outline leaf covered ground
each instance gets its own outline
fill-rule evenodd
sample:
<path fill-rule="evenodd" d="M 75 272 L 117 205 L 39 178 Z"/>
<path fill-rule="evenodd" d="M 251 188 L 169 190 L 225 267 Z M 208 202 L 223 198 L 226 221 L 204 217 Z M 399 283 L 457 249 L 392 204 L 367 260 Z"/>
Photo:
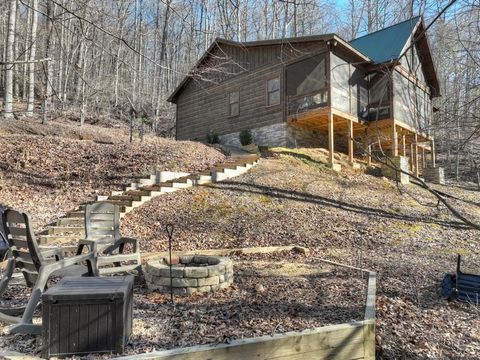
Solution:
<path fill-rule="evenodd" d="M 480 274 L 480 261 L 479 232 L 468 228 L 456 219 L 428 193 L 415 185 L 398 187 L 392 181 L 347 168 L 340 173 L 333 172 L 325 166 L 325 152 L 321 150 L 298 150 L 278 149 L 265 156 L 259 165 L 246 174 L 228 181 L 210 186 L 195 188 L 160 197 L 135 210 L 124 218 L 122 232 L 140 238 L 143 251 L 167 250 L 167 244 L 164 227 L 168 223 L 175 224 L 174 249 L 186 250 L 295 244 L 308 247 L 314 255 L 373 270 L 378 273 L 377 288 L 377 347 L 379 359 L 420 358 L 477 358 L 480 353 L 480 309 L 473 305 L 445 301 L 441 298 L 439 284 L 445 272 L 454 272 L 457 252 L 464 255 L 464 270 Z M 480 222 L 480 192 L 475 188 L 450 185 L 436 188 L 455 197 L 448 200 L 473 221 Z"/>
<path fill-rule="evenodd" d="M 311 255 L 377 271 L 377 356 L 381 359 L 477 359 L 480 352 L 480 312 L 477 306 L 441 300 L 439 285 L 444 273 L 454 271 L 457 252 L 464 256 L 464 270 L 480 274 L 479 232 L 466 227 L 455 218 L 427 192 L 414 185 L 398 187 L 392 181 L 346 167 L 339 174 L 327 168 L 325 151 L 312 149 L 275 149 L 264 154 L 260 164 L 244 175 L 218 184 L 188 189 L 157 197 L 122 218 L 122 234 L 140 239 L 142 253 L 167 250 L 166 224 L 175 224 L 173 250 L 191 250 L 278 245 L 301 245 L 311 249 Z M 188 333 L 203 331 L 209 343 L 227 341 L 231 332 L 240 337 L 255 335 L 254 326 L 237 329 L 233 326 L 218 332 L 218 336 L 213 338 L 208 326 L 182 323 L 179 311 L 157 323 L 153 317 L 156 312 L 168 313 L 165 297 L 138 289 L 139 303 L 134 327 L 140 335 L 134 337 L 134 352 L 156 348 L 191 344 L 191 339 L 177 331 L 166 338 L 155 334 L 155 325 L 159 322 L 167 327 L 180 323 Z M 241 274 L 230 293 L 218 293 L 209 299 L 197 298 L 178 307 L 206 321 L 210 312 L 226 313 L 229 305 L 224 302 L 231 297 L 239 301 L 255 301 L 259 297 L 248 298 L 254 282 L 248 276 L 248 266 L 240 265 Z M 451 196 L 448 201 L 473 221 L 480 222 L 480 192 L 474 186 L 453 185 L 436 187 Z M 3 177 L 28 189 L 36 189 L 36 183 L 19 169 L 10 173 L 3 171 Z M 165 156 L 163 162 L 177 168 L 198 167 L 198 160 Z M 302 326 L 312 326 L 317 321 L 303 323 L 287 310 L 288 320 L 279 323 L 286 331 Z M 327 285 L 333 300 L 336 292 L 331 286 L 337 284 L 339 293 L 346 284 L 339 274 L 337 283 L 331 279 L 316 279 L 316 286 Z M 45 201 L 36 208 L 40 212 L 49 211 L 56 193 L 40 195 Z M 192 144 L 209 154 L 208 160 L 224 156 L 198 144 L 169 142 L 173 144 Z M 299 288 L 283 293 L 286 304 L 299 298 Z M 58 188 L 72 187 L 71 173 L 67 171 L 67 183 L 58 175 Z M 98 170 L 83 173 L 94 177 L 91 192 L 104 182 L 96 177 Z M 276 328 L 266 315 L 263 330 L 267 333 Z M 47 182 L 50 175 L 46 169 L 35 181 Z M 317 296 L 307 287 L 305 301 L 310 302 Z M 5 337 L 5 345 L 29 339 Z M 20 201 L 21 191 L 13 191 L 10 200 Z M 57 157 L 69 157 L 66 149 L 55 152 Z M 213 324 L 233 323 L 231 318 L 222 321 L 213 318 Z M 254 260 L 274 263 L 280 260 L 272 258 Z M 62 208 L 51 211 L 51 216 L 60 215 Z M 338 322 L 350 317 L 349 312 L 346 317 L 338 316 Z M 63 139 L 57 137 L 54 142 L 61 144 Z M 243 313 L 232 308 L 231 313 Z M 323 324 L 319 315 L 317 324 Z M 67 165 L 69 160 L 61 159 Z"/>
<path fill-rule="evenodd" d="M 128 143 L 128 135 L 125 130 L 88 125 L 81 126 L 66 122 L 54 122 L 47 125 L 40 125 L 37 121 L 17 120 L 2 120 L 0 126 L 0 203 L 24 210 L 30 213 L 37 231 L 53 220 L 73 209 L 80 204 L 93 200 L 95 195 L 106 195 L 112 190 L 120 190 L 138 177 L 145 177 L 152 173 L 156 167 L 162 170 L 201 171 L 223 160 L 225 155 L 212 148 L 196 142 L 179 142 L 169 139 L 147 136 L 142 144 L 137 138 L 133 143 Z"/>

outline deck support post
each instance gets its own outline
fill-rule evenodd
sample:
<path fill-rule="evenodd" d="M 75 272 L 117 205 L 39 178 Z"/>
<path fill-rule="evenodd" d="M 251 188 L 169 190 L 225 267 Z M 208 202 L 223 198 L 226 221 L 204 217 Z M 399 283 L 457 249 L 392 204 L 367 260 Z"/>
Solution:
<path fill-rule="evenodd" d="M 410 169 L 413 174 L 414 171 L 414 146 L 413 141 L 410 145 Z"/>
<path fill-rule="evenodd" d="M 419 161 L 418 156 L 419 158 L 418 147 L 418 136 L 416 132 L 414 135 L 414 166 L 415 176 L 418 177 L 419 177 Z"/>
<path fill-rule="evenodd" d="M 425 147 L 422 147 L 422 167 L 423 169 L 426 168 L 426 152 Z"/>
<path fill-rule="evenodd" d="M 398 135 L 396 125 L 394 120 L 392 127 L 392 132 L 391 137 L 392 135 L 392 149 L 391 154 L 393 157 L 397 157 L 398 155 Z"/>
<path fill-rule="evenodd" d="M 402 134 L 402 156 L 406 156 L 406 135 L 404 134 Z"/>
<path fill-rule="evenodd" d="M 347 119 L 348 127 L 348 150 L 349 162 L 352 166 L 354 162 L 354 151 L 353 132 L 353 122 L 350 118 L 348 121 Z"/>
<path fill-rule="evenodd" d="M 436 166 L 435 146 L 435 144 L 434 139 L 432 139 L 430 143 L 431 147 L 431 162 L 432 168 L 435 168 Z"/>
<path fill-rule="evenodd" d="M 331 110 L 330 109 L 328 120 L 328 133 L 329 153 L 329 163 L 332 168 L 334 167 L 334 123 L 333 114 Z"/>
<path fill-rule="evenodd" d="M 364 140 L 364 151 L 366 154 L 365 159 L 367 163 L 367 166 L 371 166 L 371 159 L 372 154 L 371 152 L 372 148 L 369 137 L 368 128 L 365 129 Z"/>

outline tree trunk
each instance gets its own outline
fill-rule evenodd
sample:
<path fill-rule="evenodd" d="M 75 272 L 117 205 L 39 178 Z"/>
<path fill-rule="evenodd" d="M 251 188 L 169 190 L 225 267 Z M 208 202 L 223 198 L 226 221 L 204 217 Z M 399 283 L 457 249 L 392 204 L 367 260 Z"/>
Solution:
<path fill-rule="evenodd" d="M 53 88 L 52 84 L 53 80 L 53 70 L 52 61 L 47 61 L 45 65 L 45 87 L 42 108 L 43 108 L 42 121 L 44 124 L 47 122 L 50 109 L 48 109 L 52 107 L 52 100 Z M 47 6 L 47 14 L 48 18 L 46 19 L 47 23 L 47 39 L 46 44 L 45 57 L 48 58 L 52 57 L 52 44 L 53 40 L 52 31 L 53 28 L 52 19 L 54 15 L 54 7 L 55 5 L 48 1 Z"/>
<path fill-rule="evenodd" d="M 35 62 L 34 62 L 36 55 L 36 41 L 37 33 L 38 15 L 36 11 L 38 8 L 38 0 L 33 0 L 32 5 L 32 20 L 31 33 L 30 40 L 31 38 L 30 53 L 29 73 L 28 88 L 27 107 L 26 116 L 33 116 L 34 109 L 35 93 Z"/>
<path fill-rule="evenodd" d="M 16 19 L 17 0 L 9 0 L 9 14 L 8 27 L 7 38 L 6 61 L 8 63 L 13 63 L 14 59 L 14 50 Z M 5 67 L 5 84 L 4 107 L 3 114 L 5 118 L 12 118 L 13 116 L 13 64 L 8 64 Z"/>

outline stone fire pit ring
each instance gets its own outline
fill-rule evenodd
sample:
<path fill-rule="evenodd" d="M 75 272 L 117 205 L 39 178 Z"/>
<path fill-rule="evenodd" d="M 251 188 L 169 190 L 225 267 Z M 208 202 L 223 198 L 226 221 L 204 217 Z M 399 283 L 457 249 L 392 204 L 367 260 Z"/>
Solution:
<path fill-rule="evenodd" d="M 172 257 L 172 283 L 173 293 L 177 295 L 188 295 L 199 292 L 204 293 L 212 292 L 227 288 L 233 283 L 233 264 L 232 260 L 226 257 L 201 255 L 189 255 L 187 256 Z M 149 290 L 169 294 L 171 281 L 170 276 L 170 270 L 168 258 L 154 259 L 147 261 L 145 276 L 146 283 Z"/>

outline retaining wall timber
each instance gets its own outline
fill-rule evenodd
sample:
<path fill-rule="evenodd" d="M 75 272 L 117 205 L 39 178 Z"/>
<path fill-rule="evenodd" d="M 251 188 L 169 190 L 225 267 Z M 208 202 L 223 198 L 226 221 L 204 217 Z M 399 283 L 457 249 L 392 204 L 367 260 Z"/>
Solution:
<path fill-rule="evenodd" d="M 299 360 L 318 360 L 325 359 L 346 360 L 375 359 L 375 324 L 376 276 L 375 272 L 369 272 L 365 311 L 365 319 L 361 321 L 320 327 L 315 329 L 243 339 L 235 340 L 228 344 L 212 345 L 202 345 L 163 351 L 159 351 L 119 358 L 123 360 L 142 360 L 146 359 L 165 360 L 193 360 L 268 359 Z"/>

